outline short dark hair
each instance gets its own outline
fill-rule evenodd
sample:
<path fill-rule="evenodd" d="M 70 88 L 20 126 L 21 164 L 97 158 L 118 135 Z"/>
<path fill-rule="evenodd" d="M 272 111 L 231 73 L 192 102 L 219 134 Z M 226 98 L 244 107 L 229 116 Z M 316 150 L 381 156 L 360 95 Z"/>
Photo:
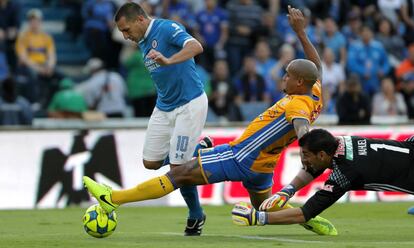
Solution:
<path fill-rule="evenodd" d="M 299 139 L 299 145 L 300 147 L 304 147 L 306 146 L 308 150 L 315 154 L 321 151 L 325 151 L 328 155 L 334 155 L 336 151 L 339 144 L 338 140 L 329 132 L 323 129 L 314 129 L 307 133 Z"/>
<path fill-rule="evenodd" d="M 148 14 L 145 11 L 140 5 L 133 2 L 128 2 L 130 3 L 126 3 L 120 7 L 117 11 L 115 15 L 115 22 L 117 22 L 122 18 L 120 17 L 124 17 L 129 21 L 134 19 L 139 15 L 141 15 L 145 17 L 146 18 L 148 18 Z"/>

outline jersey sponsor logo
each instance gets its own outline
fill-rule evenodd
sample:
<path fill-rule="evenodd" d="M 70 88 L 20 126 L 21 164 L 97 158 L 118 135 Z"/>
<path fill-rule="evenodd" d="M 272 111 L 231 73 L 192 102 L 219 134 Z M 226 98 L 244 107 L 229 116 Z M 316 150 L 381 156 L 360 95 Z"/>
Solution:
<path fill-rule="evenodd" d="M 152 48 L 154 48 L 155 49 L 158 45 L 158 43 L 156 39 L 154 39 L 151 43 Z"/>
<path fill-rule="evenodd" d="M 358 140 L 357 143 L 358 151 L 358 155 L 363 156 L 367 156 L 367 140 L 365 139 L 361 139 L 363 140 Z"/>
<path fill-rule="evenodd" d="M 344 136 L 345 143 L 346 155 L 346 159 L 351 160 L 352 162 L 353 158 L 353 147 L 352 140 L 350 136 Z"/>
<path fill-rule="evenodd" d="M 161 66 L 153 60 L 151 59 L 146 59 L 144 62 L 144 64 L 148 71 L 151 72 L 155 70 Z"/>

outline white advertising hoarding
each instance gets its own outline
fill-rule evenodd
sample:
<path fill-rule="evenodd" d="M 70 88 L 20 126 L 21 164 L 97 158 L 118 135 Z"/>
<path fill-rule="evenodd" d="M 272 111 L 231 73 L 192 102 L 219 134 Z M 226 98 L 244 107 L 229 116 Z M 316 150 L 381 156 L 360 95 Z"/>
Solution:
<path fill-rule="evenodd" d="M 78 130 L 44 131 L 6 131 L 0 132 L 0 194 L 6 196 L 0 203 L 0 209 L 33 208 L 48 208 L 61 207 L 88 202 L 90 198 L 84 189 L 81 180 L 83 175 L 93 176 L 99 181 L 107 184 L 116 189 L 123 187 L 131 187 L 152 177 L 168 172 L 168 166 L 157 171 L 144 169 L 142 162 L 142 153 L 145 134 L 145 129 L 118 129 L 116 130 L 90 130 L 86 131 Z M 199 187 L 199 193 L 203 204 L 215 204 L 232 203 L 242 200 L 248 200 L 246 191 L 242 188 L 240 183 L 225 183 Z M 340 127 L 328 128 L 335 134 L 344 134 L 383 138 L 402 139 L 414 134 L 414 128 L 408 127 L 401 127 L 387 128 L 370 126 L 366 128 L 352 127 Z M 301 165 L 299 158 L 297 145 L 293 144 L 283 154 L 275 171 L 275 190 L 290 182 Z M 412 195 L 358 191 L 346 195 L 340 201 L 376 201 L 413 200 Z M 242 128 L 217 128 L 205 130 L 204 134 L 212 136 L 216 140 L 216 144 L 227 142 L 239 136 L 242 132 Z M 164 205 L 185 205 L 178 190 L 166 197 L 157 200 L 153 200 L 139 204 Z M 313 194 L 322 184 L 325 178 L 323 176 L 308 187 L 298 193 L 293 200 L 303 202 Z"/>

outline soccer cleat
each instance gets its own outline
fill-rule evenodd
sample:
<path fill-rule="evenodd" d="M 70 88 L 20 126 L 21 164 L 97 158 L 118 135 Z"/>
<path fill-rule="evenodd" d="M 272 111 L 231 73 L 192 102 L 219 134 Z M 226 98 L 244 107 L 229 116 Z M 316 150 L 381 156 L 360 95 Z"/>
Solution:
<path fill-rule="evenodd" d="M 326 219 L 323 218 L 319 216 L 316 216 L 316 217 L 303 224 L 301 224 L 304 228 L 313 232 L 319 235 L 335 236 L 339 234 L 338 233 L 336 229 L 332 223 Z"/>
<path fill-rule="evenodd" d="M 209 148 L 213 147 L 214 145 L 214 141 L 211 137 L 207 136 L 205 136 L 201 141 L 200 139 L 199 143 L 202 149 Z"/>
<path fill-rule="evenodd" d="M 410 207 L 407 212 L 408 214 L 413 215 L 414 215 L 414 207 Z"/>
<path fill-rule="evenodd" d="M 184 236 L 200 236 L 202 232 L 202 229 L 205 223 L 206 217 L 206 216 L 204 213 L 202 219 L 187 219 L 187 225 L 184 232 Z"/>
<path fill-rule="evenodd" d="M 90 178 L 84 175 L 83 180 L 84 184 L 87 189 L 91 195 L 97 199 L 101 207 L 108 213 L 110 213 L 116 209 L 119 205 L 113 203 L 111 199 L 112 191 L 111 187 L 96 182 Z"/>

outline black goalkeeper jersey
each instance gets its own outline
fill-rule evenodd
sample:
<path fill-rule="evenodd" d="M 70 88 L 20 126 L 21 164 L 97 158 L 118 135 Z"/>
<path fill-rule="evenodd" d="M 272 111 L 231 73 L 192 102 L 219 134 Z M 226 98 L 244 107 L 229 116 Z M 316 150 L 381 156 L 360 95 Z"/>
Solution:
<path fill-rule="evenodd" d="M 397 191 L 412 194 L 414 194 L 414 137 L 402 142 L 392 140 L 376 139 L 372 139 L 355 136 L 338 136 L 339 141 L 339 145 L 333 160 L 331 173 L 323 188 L 317 192 L 306 202 L 302 208 L 304 216 L 308 220 L 316 216 L 329 207 L 348 191 L 353 190 L 392 191 Z"/>

